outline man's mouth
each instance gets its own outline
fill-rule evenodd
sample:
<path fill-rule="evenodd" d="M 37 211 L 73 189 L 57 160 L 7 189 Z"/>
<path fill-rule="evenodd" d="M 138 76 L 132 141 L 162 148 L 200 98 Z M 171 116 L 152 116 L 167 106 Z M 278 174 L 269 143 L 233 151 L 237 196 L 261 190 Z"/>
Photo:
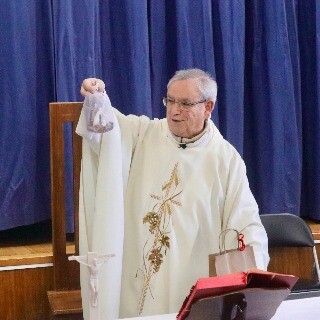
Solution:
<path fill-rule="evenodd" d="M 177 123 L 182 122 L 185 120 L 172 119 L 172 121 Z"/>

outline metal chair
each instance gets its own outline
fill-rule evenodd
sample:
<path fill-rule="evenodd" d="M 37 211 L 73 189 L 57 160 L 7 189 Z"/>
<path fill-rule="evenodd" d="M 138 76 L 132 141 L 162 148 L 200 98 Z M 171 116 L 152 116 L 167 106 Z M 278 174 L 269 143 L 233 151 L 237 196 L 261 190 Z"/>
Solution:
<path fill-rule="evenodd" d="M 301 298 L 320 296 L 320 274 L 319 263 L 314 240 L 311 230 L 307 223 L 301 217 L 286 213 L 280 213 L 278 214 L 262 214 L 260 217 L 268 236 L 268 243 L 270 258 L 270 263 L 273 269 L 268 271 L 284 273 L 283 270 L 277 270 L 277 268 L 291 263 L 286 254 L 292 247 L 299 251 L 299 249 L 308 248 L 309 253 L 313 258 L 314 263 L 310 263 L 309 271 L 314 277 L 309 279 L 304 277 L 300 277 L 297 283 L 292 289 L 291 293 L 286 300 Z M 303 264 L 306 262 L 300 257 L 293 264 Z M 307 273 L 306 265 L 302 265 L 301 268 Z"/>

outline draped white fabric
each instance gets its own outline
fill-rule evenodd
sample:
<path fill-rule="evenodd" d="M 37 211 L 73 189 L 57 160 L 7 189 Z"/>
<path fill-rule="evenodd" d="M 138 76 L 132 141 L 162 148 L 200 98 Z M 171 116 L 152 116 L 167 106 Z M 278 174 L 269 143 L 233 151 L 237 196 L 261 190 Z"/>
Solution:
<path fill-rule="evenodd" d="M 124 182 L 122 172 L 122 163 L 121 136 L 119 126 L 116 120 L 113 130 L 107 134 L 102 136 L 101 147 L 99 150 L 99 156 L 90 148 L 86 139 L 83 139 L 83 154 L 81 176 L 80 201 L 79 211 L 80 219 L 80 254 L 85 255 L 89 251 L 95 251 L 100 254 L 111 253 L 115 253 L 116 256 L 99 269 L 99 280 L 100 284 L 99 295 L 99 303 L 101 319 L 115 319 L 119 317 L 119 313 L 122 265 L 123 235 L 124 216 L 123 199 Z M 88 268 L 81 266 L 81 288 L 84 313 L 84 318 L 89 320 L 89 294 L 88 290 L 89 276 Z M 86 131 L 85 121 L 80 121 L 76 131 L 80 134 Z M 85 115 L 82 113 L 81 118 Z"/>

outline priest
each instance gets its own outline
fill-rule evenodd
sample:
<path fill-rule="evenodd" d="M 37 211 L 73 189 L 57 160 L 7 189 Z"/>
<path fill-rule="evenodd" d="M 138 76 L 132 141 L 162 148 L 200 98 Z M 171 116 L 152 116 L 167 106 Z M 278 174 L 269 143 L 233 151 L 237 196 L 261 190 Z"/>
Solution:
<path fill-rule="evenodd" d="M 233 146 L 224 139 L 210 118 L 217 96 L 217 83 L 208 73 L 198 69 L 178 70 L 167 85 L 167 93 L 162 102 L 166 108 L 166 119 L 150 119 L 145 116 L 124 115 L 113 107 L 107 98 L 107 104 L 113 115 L 115 122 L 111 131 L 103 133 L 89 131 L 84 113 L 80 117 L 76 132 L 83 137 L 83 156 L 80 195 L 80 246 L 83 254 L 91 250 L 104 254 L 115 251 L 116 257 L 100 281 L 100 302 L 104 319 L 121 318 L 178 312 L 191 287 L 199 277 L 208 277 L 208 255 L 220 252 L 219 235 L 230 228 L 244 235 L 245 244 L 253 247 L 256 264 L 259 269 L 266 270 L 269 261 L 266 233 L 260 221 L 258 207 L 250 189 L 243 160 Z M 104 82 L 98 79 L 90 78 L 83 81 L 81 93 L 87 100 L 94 91 L 94 86 L 99 85 L 99 90 L 104 92 Z M 228 231 L 225 238 L 225 249 L 237 248 L 237 237 Z M 82 286 L 86 275 L 82 272 Z"/>

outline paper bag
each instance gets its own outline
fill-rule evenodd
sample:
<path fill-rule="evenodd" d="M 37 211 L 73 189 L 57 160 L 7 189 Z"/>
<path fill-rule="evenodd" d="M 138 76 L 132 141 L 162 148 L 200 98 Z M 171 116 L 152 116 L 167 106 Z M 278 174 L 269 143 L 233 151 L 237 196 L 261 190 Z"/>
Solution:
<path fill-rule="evenodd" d="M 209 276 L 216 276 L 238 272 L 245 271 L 256 268 L 256 263 L 253 248 L 252 246 L 246 246 L 244 242 L 244 236 L 235 229 L 227 229 L 220 233 L 219 240 L 219 245 L 220 253 L 214 254 L 209 255 Z M 230 250 L 225 250 L 225 234 L 230 231 L 235 232 L 237 238 L 238 244 L 238 248 Z"/>
<path fill-rule="evenodd" d="M 256 263 L 254 255 L 253 246 L 246 246 L 243 251 L 238 250 L 238 249 L 226 251 L 225 253 L 221 254 L 215 254 L 209 255 L 209 276 L 217 276 L 237 272 L 246 271 L 249 269 L 256 268 Z"/>

